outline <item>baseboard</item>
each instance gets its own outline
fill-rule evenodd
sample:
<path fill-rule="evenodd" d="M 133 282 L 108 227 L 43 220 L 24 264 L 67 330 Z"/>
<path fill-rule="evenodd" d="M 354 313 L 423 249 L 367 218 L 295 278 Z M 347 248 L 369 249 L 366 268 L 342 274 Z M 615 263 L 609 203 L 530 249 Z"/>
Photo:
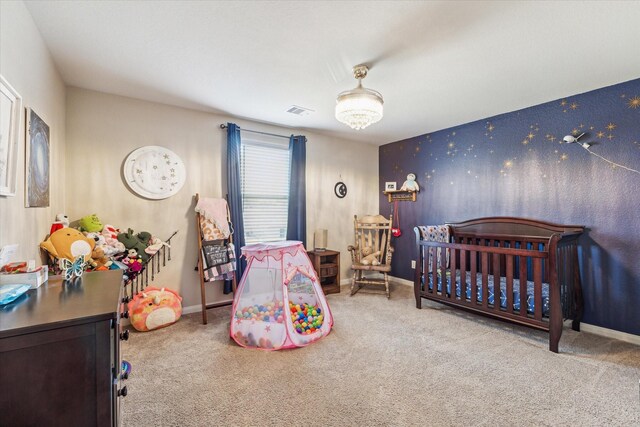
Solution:
<path fill-rule="evenodd" d="M 409 286 L 413 287 L 413 282 L 408 280 L 392 276 L 389 276 L 390 283 L 391 282 L 405 286 Z M 349 278 L 345 278 L 347 279 L 342 279 L 340 282 L 341 286 L 348 285 L 352 284 L 351 283 L 351 279 Z"/>
<path fill-rule="evenodd" d="M 182 314 L 190 314 L 203 311 L 202 310 L 202 305 L 200 304 L 196 304 L 198 305 L 186 306 L 188 307 L 183 307 L 182 312 Z M 229 304 L 228 308 L 230 309 L 231 307 Z M 218 301 L 221 302 L 228 302 L 226 301 Z M 230 303 L 233 300 L 229 300 Z"/>
<path fill-rule="evenodd" d="M 623 332 L 606 328 L 581 322 L 580 325 L 580 331 L 589 333 L 626 342 L 640 346 L 640 335 L 637 335 Z M 567 320 L 564 324 L 570 327 L 572 322 L 571 320 Z"/>
<path fill-rule="evenodd" d="M 393 276 L 389 276 L 390 281 L 394 283 L 406 286 L 414 287 L 414 282 L 410 280 L 400 278 Z"/>

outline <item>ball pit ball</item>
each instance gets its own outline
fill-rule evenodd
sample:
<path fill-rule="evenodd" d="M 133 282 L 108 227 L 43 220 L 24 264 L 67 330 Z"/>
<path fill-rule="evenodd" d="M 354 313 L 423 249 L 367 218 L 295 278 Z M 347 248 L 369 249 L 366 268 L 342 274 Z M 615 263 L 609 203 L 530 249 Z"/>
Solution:
<path fill-rule="evenodd" d="M 290 302 L 289 307 L 294 328 L 299 334 L 313 334 L 317 329 L 321 329 L 323 318 L 320 307 L 311 305 L 307 303 L 301 305 Z"/>
<path fill-rule="evenodd" d="M 245 307 L 236 311 L 235 315 L 236 319 L 245 320 L 257 320 L 267 322 L 272 322 L 283 323 L 284 321 L 283 313 L 284 309 L 282 302 L 278 301 L 270 301 L 263 304 L 257 304 Z"/>

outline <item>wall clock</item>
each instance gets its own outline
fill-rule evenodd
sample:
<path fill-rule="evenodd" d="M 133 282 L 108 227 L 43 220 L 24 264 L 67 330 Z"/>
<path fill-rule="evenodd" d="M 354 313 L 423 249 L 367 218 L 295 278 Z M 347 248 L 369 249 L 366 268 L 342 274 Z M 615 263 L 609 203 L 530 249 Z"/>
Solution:
<path fill-rule="evenodd" d="M 176 194 L 184 185 L 186 178 L 186 171 L 183 162 L 175 153 L 168 149 L 160 146 L 144 146 L 133 151 L 126 159 L 124 165 L 124 177 L 127 184 L 134 193 L 149 199 L 164 199 Z"/>

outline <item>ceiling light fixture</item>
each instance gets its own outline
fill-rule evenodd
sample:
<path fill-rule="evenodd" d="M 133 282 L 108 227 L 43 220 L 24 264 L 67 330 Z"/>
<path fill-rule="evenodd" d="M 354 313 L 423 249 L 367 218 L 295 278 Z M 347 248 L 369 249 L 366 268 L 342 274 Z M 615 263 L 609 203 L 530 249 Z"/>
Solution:
<path fill-rule="evenodd" d="M 338 96 L 336 101 L 335 114 L 336 119 L 356 130 L 363 129 L 381 120 L 383 116 L 383 97 L 379 92 L 369 89 L 363 87 L 361 81 L 367 74 L 369 68 L 365 65 L 358 65 L 353 68 L 354 77 L 358 80 L 358 86 L 351 90 L 342 92 Z"/>

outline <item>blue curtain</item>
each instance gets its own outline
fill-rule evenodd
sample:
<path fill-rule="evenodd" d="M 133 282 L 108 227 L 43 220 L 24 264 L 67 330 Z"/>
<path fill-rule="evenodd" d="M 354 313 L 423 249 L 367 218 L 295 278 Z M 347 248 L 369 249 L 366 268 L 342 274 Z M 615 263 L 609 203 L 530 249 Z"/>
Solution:
<path fill-rule="evenodd" d="M 287 240 L 297 240 L 302 242 L 306 246 L 306 141 L 306 136 L 292 136 L 290 138 L 289 148 L 291 161 L 290 170 L 290 184 L 288 214 Z"/>
<path fill-rule="evenodd" d="M 241 140 L 240 129 L 235 123 L 227 123 L 227 186 L 228 202 L 231 214 L 231 219 L 234 231 L 233 236 L 237 261 L 237 271 L 236 276 L 238 284 L 246 267 L 246 260 L 240 257 L 241 251 L 241 247 L 245 245 L 242 204 L 241 179 L 240 174 L 241 162 Z M 225 293 L 231 292 L 231 284 L 225 282 Z"/>

